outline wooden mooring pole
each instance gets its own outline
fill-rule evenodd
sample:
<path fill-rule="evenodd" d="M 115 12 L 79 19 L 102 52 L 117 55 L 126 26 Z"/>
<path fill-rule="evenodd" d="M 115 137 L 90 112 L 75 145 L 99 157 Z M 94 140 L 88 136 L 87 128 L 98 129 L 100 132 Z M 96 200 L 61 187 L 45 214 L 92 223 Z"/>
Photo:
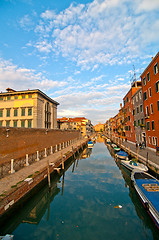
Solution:
<path fill-rule="evenodd" d="M 64 164 L 62 151 L 61 153 L 62 165 L 62 169 L 64 169 Z"/>
<path fill-rule="evenodd" d="M 48 175 L 48 179 L 49 191 L 51 190 L 50 176 L 50 172 L 49 165 L 49 161 L 48 159 L 47 164 Z"/>

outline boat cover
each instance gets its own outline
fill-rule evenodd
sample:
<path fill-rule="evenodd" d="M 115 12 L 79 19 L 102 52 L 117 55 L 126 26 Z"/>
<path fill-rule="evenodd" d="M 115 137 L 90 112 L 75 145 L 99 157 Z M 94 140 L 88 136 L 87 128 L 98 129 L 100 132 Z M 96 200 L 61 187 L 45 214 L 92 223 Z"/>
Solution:
<path fill-rule="evenodd" d="M 123 151 L 119 151 L 117 154 L 117 155 L 122 156 L 128 157 L 127 156 L 129 155 L 127 153 Z"/>
<path fill-rule="evenodd" d="M 150 186 L 155 184 L 159 185 L 158 181 L 154 179 L 136 179 L 136 183 L 138 186 L 142 191 L 147 198 L 152 204 L 159 213 L 159 191 L 147 191 L 145 187 L 145 185 L 150 184 Z"/>

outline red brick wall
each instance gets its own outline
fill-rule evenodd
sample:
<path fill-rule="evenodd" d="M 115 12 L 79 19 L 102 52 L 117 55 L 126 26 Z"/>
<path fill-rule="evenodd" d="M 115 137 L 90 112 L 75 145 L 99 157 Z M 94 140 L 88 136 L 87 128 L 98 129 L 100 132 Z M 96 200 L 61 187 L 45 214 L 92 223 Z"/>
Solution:
<path fill-rule="evenodd" d="M 3 163 L 11 160 L 9 159 L 16 159 L 24 156 L 27 154 L 35 153 L 36 151 L 40 151 L 45 149 L 43 148 L 49 148 L 50 146 L 54 146 L 59 143 L 60 143 L 77 138 L 79 138 L 81 135 L 79 131 L 72 131 L 52 130 L 48 130 L 47 133 L 45 129 L 39 129 L 17 128 L 12 128 L 0 127 L 0 163 Z M 8 138 L 7 135 L 7 129 L 9 129 L 8 134 Z"/>

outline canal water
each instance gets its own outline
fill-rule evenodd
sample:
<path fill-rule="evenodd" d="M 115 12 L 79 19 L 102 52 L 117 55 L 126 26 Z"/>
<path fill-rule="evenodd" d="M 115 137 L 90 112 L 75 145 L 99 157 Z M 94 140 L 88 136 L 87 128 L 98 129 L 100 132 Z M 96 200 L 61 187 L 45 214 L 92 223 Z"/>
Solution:
<path fill-rule="evenodd" d="M 135 191 L 130 182 L 130 172 L 121 167 L 120 162 L 115 161 L 112 150 L 106 146 L 102 139 L 98 139 L 93 149 L 86 149 L 74 159 L 67 163 L 67 169 L 61 176 L 55 175 L 51 183 L 51 193 L 46 186 L 42 188 L 29 200 L 21 207 L 17 210 L 15 214 L 8 219 L 0 229 L 0 235 L 9 233 L 14 235 L 14 240 L 28 240 L 32 239 L 39 240 L 92 240 L 128 240 L 126 239 L 144 240 L 159 239 L 159 233 L 152 221 L 142 206 Z"/>

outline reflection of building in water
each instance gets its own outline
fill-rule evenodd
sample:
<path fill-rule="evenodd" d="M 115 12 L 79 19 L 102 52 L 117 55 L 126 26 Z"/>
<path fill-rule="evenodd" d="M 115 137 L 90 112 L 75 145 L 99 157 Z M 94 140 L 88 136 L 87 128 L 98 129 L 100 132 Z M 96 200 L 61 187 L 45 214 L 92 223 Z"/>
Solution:
<path fill-rule="evenodd" d="M 87 158 L 91 155 L 92 152 L 92 148 L 88 148 L 84 149 L 84 150 L 82 154 L 82 159 L 86 159 Z"/>
<path fill-rule="evenodd" d="M 41 192 L 39 192 L 41 193 L 36 195 L 38 196 L 33 198 L 35 199 L 32 201 L 32 206 L 30 208 L 29 214 L 25 216 L 25 217 L 22 222 L 26 222 L 32 224 L 38 224 L 45 213 L 47 208 L 49 212 L 49 208 L 50 202 L 52 202 L 55 196 L 60 192 L 60 188 L 57 187 L 57 179 L 55 183 L 55 181 L 51 183 L 51 191 L 49 192 L 47 187 L 46 186 L 45 191 Z"/>

